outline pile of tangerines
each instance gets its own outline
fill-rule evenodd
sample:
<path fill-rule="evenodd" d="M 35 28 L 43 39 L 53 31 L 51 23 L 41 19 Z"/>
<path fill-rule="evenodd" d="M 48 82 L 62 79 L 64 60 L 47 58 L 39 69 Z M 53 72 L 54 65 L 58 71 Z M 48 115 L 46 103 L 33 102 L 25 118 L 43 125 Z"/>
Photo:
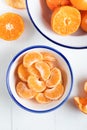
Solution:
<path fill-rule="evenodd" d="M 87 1 L 85 0 L 46 0 L 46 3 L 48 7 L 52 12 L 51 20 L 51 24 L 52 30 L 56 33 L 60 35 L 64 35 L 63 36 L 75 33 L 80 27 L 83 31 L 87 32 Z"/>
<path fill-rule="evenodd" d="M 16 71 L 16 75 L 18 75 L 17 81 L 15 86 L 17 94 L 22 98 L 27 100 L 32 99 L 38 102 L 39 103 L 48 103 L 55 100 L 59 100 L 62 96 L 64 94 L 65 86 L 63 85 L 62 74 L 61 70 L 58 66 L 57 64 L 58 62 L 54 55 L 48 52 L 33 52 L 33 51 L 25 54 L 22 59 L 20 64 L 17 67 Z"/>

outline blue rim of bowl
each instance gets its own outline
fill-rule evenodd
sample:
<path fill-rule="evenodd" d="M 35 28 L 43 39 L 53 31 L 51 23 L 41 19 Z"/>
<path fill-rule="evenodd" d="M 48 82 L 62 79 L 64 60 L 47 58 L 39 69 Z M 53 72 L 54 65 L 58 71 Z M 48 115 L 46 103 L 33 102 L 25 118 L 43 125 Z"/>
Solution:
<path fill-rule="evenodd" d="M 41 34 L 47 39 L 53 43 L 55 43 L 55 44 L 66 48 L 73 49 L 87 49 L 87 46 L 80 47 L 70 46 L 65 45 L 61 43 L 55 41 L 50 38 L 43 33 L 40 29 L 39 27 L 38 29 L 38 27 L 35 23 L 33 19 L 29 10 L 28 2 L 27 1 L 29 0 L 26 0 L 26 7 L 28 14 L 29 18 L 30 16 L 31 21 L 36 29 L 37 29 L 40 34 Z"/>
<path fill-rule="evenodd" d="M 9 93 L 9 94 L 16 104 L 25 110 L 32 112 L 39 113 L 43 113 L 52 111 L 56 109 L 62 105 L 62 104 L 66 102 L 71 92 L 73 84 L 73 75 L 71 67 L 69 62 L 64 55 L 57 50 L 53 48 L 47 46 L 41 45 L 42 46 L 38 45 L 36 46 L 34 46 L 28 47 L 24 49 L 17 54 L 16 55 L 12 60 L 9 65 L 7 70 L 6 77 L 6 83 L 7 89 Z M 30 109 L 24 106 L 18 102 L 12 93 L 11 88 L 10 90 L 10 86 L 9 79 L 10 69 L 12 65 L 19 56 L 25 52 L 27 52 L 29 50 L 35 49 L 36 48 L 41 48 L 50 50 L 56 53 L 62 57 L 68 66 L 70 72 L 71 78 L 70 76 L 71 80 L 71 83 L 69 92 L 63 101 L 58 105 L 50 109 L 44 110 L 36 110 Z"/>

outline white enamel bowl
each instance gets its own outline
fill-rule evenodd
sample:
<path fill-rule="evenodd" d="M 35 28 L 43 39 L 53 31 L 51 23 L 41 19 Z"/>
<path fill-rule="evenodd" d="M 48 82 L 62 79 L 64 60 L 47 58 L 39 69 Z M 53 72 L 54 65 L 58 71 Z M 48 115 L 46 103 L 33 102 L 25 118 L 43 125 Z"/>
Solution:
<path fill-rule="evenodd" d="M 50 43 L 54 43 L 60 46 L 73 49 L 83 49 L 87 48 L 87 33 L 84 32 L 80 29 L 75 33 L 72 35 L 66 36 L 62 36 L 57 34 L 52 31 L 50 24 L 50 18 L 51 14 L 48 9 L 46 5 L 45 0 L 26 0 L 26 6 L 28 14 L 34 26 L 40 33 L 41 34 L 50 41 L 52 42 Z"/>
<path fill-rule="evenodd" d="M 8 91 L 11 97 L 16 104 L 26 110 L 32 112 L 40 113 L 49 112 L 56 109 L 57 108 L 58 108 L 64 104 L 67 100 L 71 92 L 73 83 L 73 75 L 71 67 L 69 62 L 63 54 L 62 54 L 58 51 L 50 47 L 46 46 L 32 46 L 30 47 L 29 47 L 25 49 L 20 52 L 13 58 L 8 67 L 7 73 L 6 76 L 6 82 Z M 18 63 L 22 57 L 25 53 L 29 52 L 31 51 L 37 51 L 52 52 L 50 53 L 54 54 L 58 61 L 58 65 L 60 66 L 63 77 L 64 87 L 65 85 L 65 91 L 63 95 L 60 99 L 56 101 L 52 101 L 51 103 L 45 104 L 40 104 L 31 100 L 25 100 L 19 97 L 16 92 L 15 87 L 16 78 L 15 77 L 15 70 L 18 64 Z"/>

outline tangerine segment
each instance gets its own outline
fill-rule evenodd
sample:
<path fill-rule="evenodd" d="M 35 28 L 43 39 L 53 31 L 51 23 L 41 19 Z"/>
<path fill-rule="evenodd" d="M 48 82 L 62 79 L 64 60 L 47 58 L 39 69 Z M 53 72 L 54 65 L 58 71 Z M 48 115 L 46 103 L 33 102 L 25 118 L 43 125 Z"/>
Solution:
<path fill-rule="evenodd" d="M 51 100 L 56 100 L 60 98 L 60 96 L 61 98 L 64 92 L 64 86 L 61 84 L 59 84 L 53 88 L 49 89 L 46 89 L 44 93 L 47 98 Z"/>
<path fill-rule="evenodd" d="M 87 92 L 87 80 L 84 85 L 84 91 Z"/>
<path fill-rule="evenodd" d="M 9 13 L 2 14 L 0 17 L 0 38 L 4 39 L 5 40 L 15 40 L 20 37 L 21 33 L 22 34 L 24 30 L 24 22 L 21 16 L 15 13 L 7 12 Z"/>
<path fill-rule="evenodd" d="M 23 65 L 28 68 L 29 67 L 36 62 L 41 61 L 43 59 L 43 55 L 42 57 L 41 53 L 37 52 L 29 52 L 26 54 L 25 55 L 23 59 Z"/>
<path fill-rule="evenodd" d="M 56 60 L 56 59 L 51 53 L 47 52 L 41 52 L 41 53 L 43 56 L 43 60 L 47 61 L 51 61 L 52 62 Z"/>
<path fill-rule="evenodd" d="M 50 69 L 54 69 L 52 68 L 57 67 L 57 62 L 53 61 L 52 63 L 52 61 L 44 60 L 44 62 L 45 62 L 49 65 Z"/>
<path fill-rule="evenodd" d="M 43 103 L 49 103 L 51 100 L 45 97 L 44 94 L 45 93 L 38 93 L 35 98 L 37 102 L 42 104 Z"/>
<path fill-rule="evenodd" d="M 49 80 L 50 75 L 51 71 L 50 73 L 50 68 L 48 64 L 43 61 L 39 61 L 41 62 L 37 62 L 35 65 L 35 66 L 40 73 L 42 78 L 42 79 L 46 81 L 48 78 Z"/>
<path fill-rule="evenodd" d="M 29 89 L 30 87 L 33 91 L 37 92 L 41 92 L 45 90 L 46 89 L 46 85 L 45 85 L 44 81 L 37 80 L 39 79 L 35 77 L 36 76 L 30 75 L 28 79 L 28 83 Z"/>
<path fill-rule="evenodd" d="M 24 9 L 26 7 L 25 2 L 25 0 L 6 0 L 7 4 L 13 7 L 13 8 Z"/>
<path fill-rule="evenodd" d="M 87 1 L 85 0 L 70 0 L 71 4 L 75 7 L 80 10 L 87 10 Z"/>
<path fill-rule="evenodd" d="M 81 21 L 81 17 L 80 13 L 76 8 L 69 6 L 62 6 L 62 7 L 55 9 L 52 14 L 51 19 L 51 26 L 53 31 L 58 34 L 63 35 L 68 35 L 73 33 L 77 31 L 80 25 Z"/>
<path fill-rule="evenodd" d="M 24 67 L 23 64 L 20 64 L 18 67 L 18 72 L 17 70 L 18 75 L 21 80 L 26 82 L 28 78 L 29 74 L 28 70 L 26 70 L 28 69 Z"/>
<path fill-rule="evenodd" d="M 32 65 L 29 67 L 28 68 L 28 72 L 31 74 L 29 75 L 37 76 L 35 77 L 40 78 L 41 77 L 39 71 L 36 69 L 34 64 Z"/>
<path fill-rule="evenodd" d="M 54 87 L 59 84 L 62 80 L 62 77 L 60 69 L 59 69 L 55 67 L 55 68 L 52 69 L 51 72 L 50 78 L 46 81 L 46 86 L 50 88 Z"/>
<path fill-rule="evenodd" d="M 25 99 L 29 99 L 33 98 L 36 94 L 37 93 L 32 90 L 27 88 L 27 86 L 23 81 L 22 83 L 21 81 L 17 83 L 16 87 L 16 91 L 19 96 Z"/>
<path fill-rule="evenodd" d="M 79 97 L 74 97 L 74 100 L 76 104 L 80 111 L 81 111 L 86 114 L 87 114 L 87 98 Z"/>

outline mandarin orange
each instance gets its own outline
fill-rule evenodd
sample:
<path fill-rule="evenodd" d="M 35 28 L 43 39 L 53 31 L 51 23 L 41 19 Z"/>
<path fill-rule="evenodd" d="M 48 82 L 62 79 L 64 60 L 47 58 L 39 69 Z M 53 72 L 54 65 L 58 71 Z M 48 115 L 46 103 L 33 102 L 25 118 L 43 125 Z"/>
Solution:
<path fill-rule="evenodd" d="M 51 19 L 51 26 L 53 31 L 58 34 L 63 36 L 75 33 L 78 29 L 80 27 L 81 19 L 81 15 L 79 11 L 77 11 L 79 10 L 75 8 L 70 6 L 63 6 L 59 8 L 57 8 L 55 9 L 52 14 Z"/>
<path fill-rule="evenodd" d="M 19 15 L 15 13 L 9 12 L 7 13 L 5 13 L 0 16 L 0 38 L 4 39 L 5 40 L 9 40 L 7 41 L 11 40 L 15 40 L 20 37 L 24 30 L 24 23 L 23 18 Z"/>

